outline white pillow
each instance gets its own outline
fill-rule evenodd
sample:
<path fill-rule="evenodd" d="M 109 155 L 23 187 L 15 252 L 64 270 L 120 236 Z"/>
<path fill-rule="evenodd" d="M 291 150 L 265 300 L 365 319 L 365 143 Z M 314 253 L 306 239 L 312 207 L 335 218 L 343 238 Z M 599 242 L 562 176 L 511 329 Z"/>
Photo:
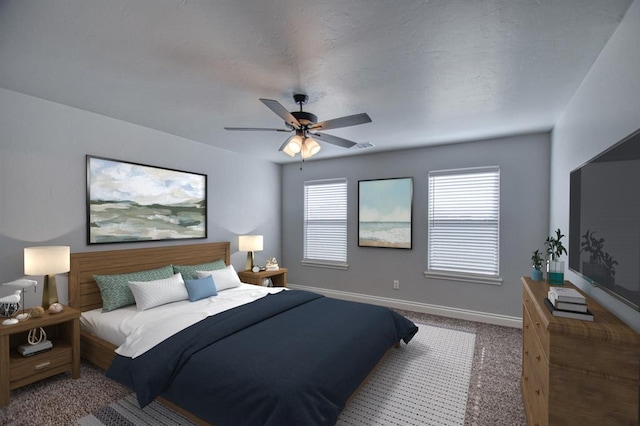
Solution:
<path fill-rule="evenodd" d="M 217 292 L 224 290 L 241 286 L 241 281 L 238 276 L 233 266 L 234 265 L 229 265 L 223 269 L 221 269 L 210 271 L 196 271 L 198 278 L 203 278 L 209 276 L 211 276 L 214 282 Z"/>
<path fill-rule="evenodd" d="M 188 293 L 183 279 L 181 274 L 178 273 L 169 278 L 152 281 L 130 281 L 129 286 L 133 294 L 139 311 L 146 310 L 158 306 L 177 301 L 188 299 Z"/>

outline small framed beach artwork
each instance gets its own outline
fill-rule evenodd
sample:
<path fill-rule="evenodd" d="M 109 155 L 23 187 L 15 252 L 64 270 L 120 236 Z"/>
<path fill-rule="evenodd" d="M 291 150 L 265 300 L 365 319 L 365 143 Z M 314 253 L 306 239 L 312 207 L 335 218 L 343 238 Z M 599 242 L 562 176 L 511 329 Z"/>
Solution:
<path fill-rule="evenodd" d="M 358 185 L 358 246 L 363 247 L 374 247 L 412 249 L 412 217 L 413 177 L 397 178 L 370 180 L 359 180 Z"/>
<path fill-rule="evenodd" d="M 93 244 L 207 238 L 207 175 L 188 172 L 86 155 L 87 179 L 87 244 Z"/>

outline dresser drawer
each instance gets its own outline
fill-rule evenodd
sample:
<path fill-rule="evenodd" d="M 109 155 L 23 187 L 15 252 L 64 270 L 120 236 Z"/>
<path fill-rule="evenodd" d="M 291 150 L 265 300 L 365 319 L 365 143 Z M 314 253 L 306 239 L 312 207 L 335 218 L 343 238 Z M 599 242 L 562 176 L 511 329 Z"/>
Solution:
<path fill-rule="evenodd" d="M 523 327 L 531 327 L 526 329 L 536 333 L 542 345 L 542 348 L 545 352 L 548 361 L 550 358 L 549 350 L 550 346 L 550 339 L 549 332 L 546 326 L 546 322 L 543 322 L 537 309 L 530 295 L 525 292 L 523 299 L 523 302 L 525 309 L 530 315 L 530 320 L 529 324 L 523 324 Z"/>
<path fill-rule="evenodd" d="M 523 317 L 523 325 L 525 328 L 523 335 L 523 357 L 529 357 L 532 361 L 532 365 L 538 373 L 538 376 L 542 379 L 548 379 L 549 371 L 549 366 L 548 351 L 545 351 L 540 340 L 540 334 L 535 332 L 537 328 L 536 328 L 534 320 L 532 319 L 529 311 L 525 309 Z M 528 331 L 527 326 L 535 331 L 533 332 Z"/>
<path fill-rule="evenodd" d="M 530 374 L 536 377 L 536 382 L 545 396 L 549 396 L 549 366 L 548 361 L 537 337 L 534 333 L 525 331 L 523 334 L 523 363 L 527 362 L 530 368 Z M 525 310 L 525 323 L 531 321 L 527 310 Z"/>
<path fill-rule="evenodd" d="M 548 426 L 549 412 L 549 408 L 547 396 L 543 391 L 543 387 L 539 380 L 534 367 L 532 365 L 531 357 L 525 357 L 523 360 L 522 389 L 527 418 L 529 426 Z"/>
<path fill-rule="evenodd" d="M 16 353 L 11 355 L 12 359 L 10 370 L 10 383 L 20 379 L 24 379 L 29 382 L 29 377 L 34 376 L 39 376 L 46 377 L 51 373 L 56 374 L 61 371 L 61 367 L 67 367 L 71 369 L 73 361 L 72 347 L 68 346 L 61 346 L 55 347 L 50 351 L 29 357 L 23 357 Z"/>

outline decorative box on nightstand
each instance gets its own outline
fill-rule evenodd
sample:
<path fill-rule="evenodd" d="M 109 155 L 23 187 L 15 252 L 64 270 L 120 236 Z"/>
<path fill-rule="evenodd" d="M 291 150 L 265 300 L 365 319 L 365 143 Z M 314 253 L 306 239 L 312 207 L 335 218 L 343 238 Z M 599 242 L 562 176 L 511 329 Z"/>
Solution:
<path fill-rule="evenodd" d="M 14 325 L 0 326 L 0 406 L 5 406 L 9 404 L 10 390 L 68 371 L 72 372 L 71 377 L 75 379 L 80 377 L 80 327 L 79 323 L 80 311 L 66 306 L 62 312 L 54 314 L 46 312 L 39 318 L 31 318 Z M 28 334 L 31 329 L 40 327 L 44 329 L 53 346 L 50 350 L 27 357 L 23 357 L 18 351 L 18 346 L 27 342 Z"/>
<path fill-rule="evenodd" d="M 242 282 L 250 284 L 258 285 L 262 286 L 263 282 L 266 278 L 270 278 L 274 287 L 287 287 L 287 269 L 281 267 L 277 270 L 269 270 L 257 272 L 253 272 L 249 270 L 238 272 L 238 276 Z"/>

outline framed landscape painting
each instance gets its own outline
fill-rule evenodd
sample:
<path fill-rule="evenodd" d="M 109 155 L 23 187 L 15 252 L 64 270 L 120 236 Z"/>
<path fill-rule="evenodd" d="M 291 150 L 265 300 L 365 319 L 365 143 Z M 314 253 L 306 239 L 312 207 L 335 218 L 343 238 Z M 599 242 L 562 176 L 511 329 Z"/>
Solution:
<path fill-rule="evenodd" d="M 362 247 L 378 247 L 412 249 L 412 213 L 413 181 L 412 177 L 370 180 L 362 180 L 358 182 L 358 245 Z"/>
<path fill-rule="evenodd" d="M 92 156 L 87 155 L 86 159 L 87 175 L 87 243 L 91 244 L 189 239 L 207 238 L 207 175 L 193 173 Z"/>

